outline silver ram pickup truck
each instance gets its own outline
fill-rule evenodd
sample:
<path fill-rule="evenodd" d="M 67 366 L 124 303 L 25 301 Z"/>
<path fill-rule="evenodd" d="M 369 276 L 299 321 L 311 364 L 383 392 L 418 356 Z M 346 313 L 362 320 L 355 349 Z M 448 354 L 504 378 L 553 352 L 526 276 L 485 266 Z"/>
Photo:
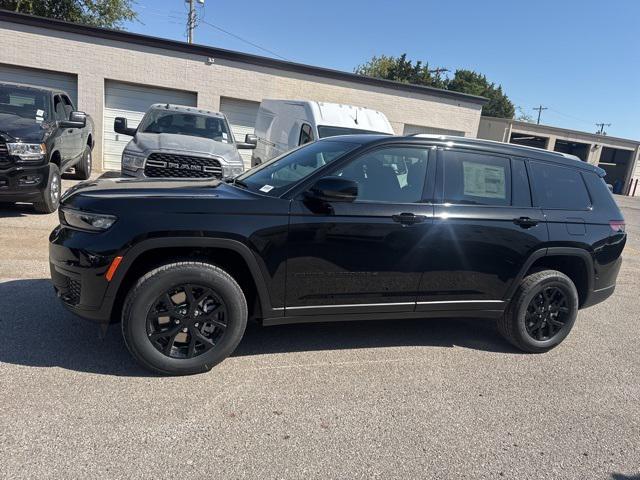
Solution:
<path fill-rule="evenodd" d="M 254 149 L 257 143 L 254 135 L 246 135 L 244 142 L 237 142 L 234 138 L 225 116 L 220 113 L 192 107 L 164 104 L 153 104 L 146 113 L 137 128 L 127 128 L 127 118 L 117 117 L 114 122 L 114 132 L 134 137 L 123 150 L 121 167 L 122 175 L 146 178 L 219 178 L 235 177 L 244 171 L 244 165 L 238 149 Z"/>

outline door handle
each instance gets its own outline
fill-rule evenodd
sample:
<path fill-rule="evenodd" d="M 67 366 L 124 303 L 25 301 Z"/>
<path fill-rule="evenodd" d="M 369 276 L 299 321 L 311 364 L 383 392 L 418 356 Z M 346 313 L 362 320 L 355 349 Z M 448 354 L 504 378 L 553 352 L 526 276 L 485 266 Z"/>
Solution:
<path fill-rule="evenodd" d="M 523 228 L 529 228 L 534 226 L 538 224 L 540 220 L 533 219 L 529 217 L 519 217 L 519 218 L 512 219 L 514 223 L 522 227 Z"/>
<path fill-rule="evenodd" d="M 423 222 L 427 217 L 423 215 L 416 215 L 412 213 L 400 213 L 392 216 L 393 221 L 400 223 L 404 225 L 408 225 Z"/>

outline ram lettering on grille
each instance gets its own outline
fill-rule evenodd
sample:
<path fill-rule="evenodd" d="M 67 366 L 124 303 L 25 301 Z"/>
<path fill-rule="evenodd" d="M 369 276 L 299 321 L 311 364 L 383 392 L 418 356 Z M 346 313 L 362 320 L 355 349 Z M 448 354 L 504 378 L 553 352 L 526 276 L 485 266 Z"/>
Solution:
<path fill-rule="evenodd" d="M 152 153 L 147 160 L 145 167 L 145 175 L 148 177 L 168 177 L 191 178 L 209 178 L 222 176 L 222 168 L 219 161 L 215 159 L 190 156 L 158 153 Z"/>

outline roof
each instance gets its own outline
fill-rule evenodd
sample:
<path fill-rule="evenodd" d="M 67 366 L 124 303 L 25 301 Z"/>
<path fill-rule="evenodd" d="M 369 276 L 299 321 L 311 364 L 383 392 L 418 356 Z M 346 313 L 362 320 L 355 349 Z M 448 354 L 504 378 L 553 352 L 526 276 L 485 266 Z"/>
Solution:
<path fill-rule="evenodd" d="M 195 107 L 163 103 L 157 103 L 151 105 L 148 109 L 155 109 L 170 110 L 183 113 L 187 113 L 208 115 L 220 118 L 225 116 L 219 112 L 209 110 Z"/>
<path fill-rule="evenodd" d="M 123 31 L 96 27 L 12 12 L 5 10 L 0 10 L 0 21 L 8 22 L 106 39 L 191 54 L 196 54 L 282 70 L 292 72 L 360 84 L 381 87 L 389 89 L 458 100 L 483 105 L 487 103 L 488 98 L 430 87 L 397 82 L 370 77 L 342 71 L 282 60 L 202 45 L 194 44 Z"/>
<path fill-rule="evenodd" d="M 422 134 L 406 136 L 364 135 L 348 135 L 337 137 L 328 137 L 324 140 L 351 142 L 361 144 L 400 142 L 419 142 L 426 139 L 431 143 L 448 147 L 456 146 L 476 149 L 480 151 L 489 151 L 500 154 L 525 157 L 533 159 L 553 162 L 562 165 L 592 171 L 603 177 L 605 172 L 601 168 L 581 160 L 573 155 L 532 147 L 481 139 L 448 135 L 442 135 Z"/>
<path fill-rule="evenodd" d="M 501 122 L 506 124 L 510 123 L 517 129 L 533 131 L 540 132 L 538 131 L 551 130 L 560 133 L 560 132 L 566 134 L 566 136 L 575 135 L 592 137 L 594 141 L 606 142 L 608 140 L 615 142 L 618 141 L 640 145 L 640 141 L 626 138 L 606 135 L 602 135 L 590 132 L 576 130 L 544 124 L 538 124 L 512 119 L 486 116 L 482 116 L 480 122 L 487 121 Z"/>

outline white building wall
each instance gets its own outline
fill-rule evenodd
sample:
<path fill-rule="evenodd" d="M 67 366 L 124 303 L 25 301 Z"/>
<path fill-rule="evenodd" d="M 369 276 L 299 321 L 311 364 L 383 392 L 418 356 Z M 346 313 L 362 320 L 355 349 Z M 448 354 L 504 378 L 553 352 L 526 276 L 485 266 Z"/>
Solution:
<path fill-rule="evenodd" d="M 348 104 L 376 109 L 386 114 L 397 133 L 402 133 L 405 123 L 415 125 L 460 131 L 469 137 L 476 137 L 480 120 L 481 105 L 464 99 L 450 98 L 332 79 L 219 59 L 210 64 L 204 56 L 43 28 L 0 21 L 0 63 L 61 71 L 78 75 L 78 108 L 93 116 L 98 134 L 94 158 L 102 159 L 102 145 L 104 86 L 106 79 L 197 92 L 198 106 L 219 111 L 221 96 L 258 102 L 265 98 L 306 99 Z"/>

